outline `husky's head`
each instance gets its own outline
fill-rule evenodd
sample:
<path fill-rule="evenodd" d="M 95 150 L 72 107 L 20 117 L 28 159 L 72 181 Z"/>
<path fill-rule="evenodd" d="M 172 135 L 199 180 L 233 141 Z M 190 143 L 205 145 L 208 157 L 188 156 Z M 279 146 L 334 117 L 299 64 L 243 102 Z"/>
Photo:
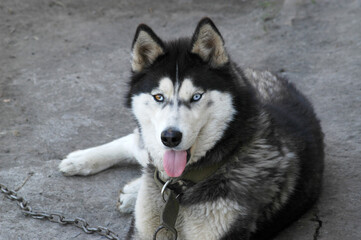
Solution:
<path fill-rule="evenodd" d="M 225 49 L 223 39 L 213 22 L 208 18 L 204 18 L 199 23 L 191 39 L 182 39 L 170 42 L 164 42 L 147 26 L 142 24 L 137 28 L 132 47 L 132 75 L 128 100 L 138 124 L 143 142 L 155 166 L 162 172 L 166 172 L 169 177 L 179 177 L 184 171 L 185 167 L 200 160 L 224 137 L 226 131 L 233 120 L 236 112 L 234 104 L 233 90 L 239 87 L 227 53 Z"/>

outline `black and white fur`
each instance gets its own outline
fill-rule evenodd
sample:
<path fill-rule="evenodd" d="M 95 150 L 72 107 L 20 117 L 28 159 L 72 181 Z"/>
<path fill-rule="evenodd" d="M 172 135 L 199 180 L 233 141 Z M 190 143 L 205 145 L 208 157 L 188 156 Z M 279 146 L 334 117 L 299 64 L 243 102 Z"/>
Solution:
<path fill-rule="evenodd" d="M 188 159 L 185 170 L 204 167 L 228 159 L 212 176 L 196 184 L 184 188 L 180 200 L 180 208 L 176 226 L 180 239 L 186 240 L 197 239 L 269 239 L 302 215 L 316 200 L 320 191 L 323 168 L 323 134 L 310 102 L 287 80 L 279 78 L 267 71 L 242 70 L 235 65 L 226 51 L 221 34 L 209 18 L 204 18 L 199 23 L 192 38 L 166 42 L 162 41 L 149 27 L 143 24 L 138 27 L 132 46 L 132 73 L 128 98 L 128 104 L 132 111 L 138 126 L 132 134 L 100 146 L 71 153 L 59 164 L 60 171 L 67 175 L 87 175 L 96 173 L 123 161 L 138 161 L 144 168 L 143 175 L 125 186 L 120 197 L 119 211 L 132 212 L 135 206 L 135 239 L 152 239 L 154 232 L 159 225 L 160 210 L 164 204 L 160 195 L 160 190 L 153 179 L 154 170 L 158 169 L 161 179 L 165 180 L 169 178 L 163 167 L 163 155 L 167 150 L 182 151 L 188 150 Z M 162 132 L 170 127 L 182 133 L 180 142 L 170 147 L 165 145 L 161 138 Z M 161 231 L 157 239 L 172 239 L 173 235 L 166 231 Z"/>

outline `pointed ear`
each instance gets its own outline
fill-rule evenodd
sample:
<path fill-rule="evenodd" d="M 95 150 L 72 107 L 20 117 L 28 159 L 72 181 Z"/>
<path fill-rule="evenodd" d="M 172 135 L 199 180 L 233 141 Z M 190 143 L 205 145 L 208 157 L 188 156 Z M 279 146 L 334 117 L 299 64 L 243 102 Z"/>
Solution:
<path fill-rule="evenodd" d="M 137 29 L 133 42 L 132 47 L 132 59 L 131 63 L 133 72 L 139 72 L 147 66 L 151 65 L 159 56 L 164 54 L 164 45 L 160 38 L 153 32 L 151 28 L 144 24 L 140 24 Z"/>
<path fill-rule="evenodd" d="M 192 38 L 192 48 L 191 52 L 199 55 L 204 61 L 209 62 L 211 66 L 216 68 L 220 67 L 229 62 L 229 58 L 224 46 L 224 41 L 220 33 L 210 18 L 203 18 L 198 24 L 196 29 Z"/>

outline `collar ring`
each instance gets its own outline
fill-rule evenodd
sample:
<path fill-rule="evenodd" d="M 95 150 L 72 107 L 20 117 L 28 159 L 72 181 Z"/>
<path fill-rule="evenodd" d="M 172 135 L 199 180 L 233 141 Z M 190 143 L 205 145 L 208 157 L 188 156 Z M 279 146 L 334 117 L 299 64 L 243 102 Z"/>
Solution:
<path fill-rule="evenodd" d="M 172 179 L 169 179 L 163 186 L 161 190 L 161 195 L 164 202 L 166 202 L 165 197 L 164 198 L 165 191 L 167 187 L 172 181 Z"/>

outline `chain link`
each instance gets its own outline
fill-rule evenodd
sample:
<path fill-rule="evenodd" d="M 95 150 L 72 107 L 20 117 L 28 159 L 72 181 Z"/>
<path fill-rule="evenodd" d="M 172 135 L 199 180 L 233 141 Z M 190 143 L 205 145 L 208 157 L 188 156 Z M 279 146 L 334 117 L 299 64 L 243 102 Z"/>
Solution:
<path fill-rule="evenodd" d="M 35 219 L 39 219 L 46 220 L 64 225 L 70 224 L 79 228 L 83 230 L 86 234 L 91 234 L 95 233 L 105 237 L 112 240 L 120 240 L 117 234 L 107 228 L 99 226 L 95 227 L 90 226 L 84 219 L 80 218 L 67 218 L 61 214 L 53 213 L 48 213 L 36 211 L 33 211 L 28 202 L 22 197 L 17 195 L 17 192 L 9 189 L 5 186 L 0 183 L 0 190 L 5 196 L 13 201 L 16 201 L 22 212 L 27 216 L 29 216 Z"/>

